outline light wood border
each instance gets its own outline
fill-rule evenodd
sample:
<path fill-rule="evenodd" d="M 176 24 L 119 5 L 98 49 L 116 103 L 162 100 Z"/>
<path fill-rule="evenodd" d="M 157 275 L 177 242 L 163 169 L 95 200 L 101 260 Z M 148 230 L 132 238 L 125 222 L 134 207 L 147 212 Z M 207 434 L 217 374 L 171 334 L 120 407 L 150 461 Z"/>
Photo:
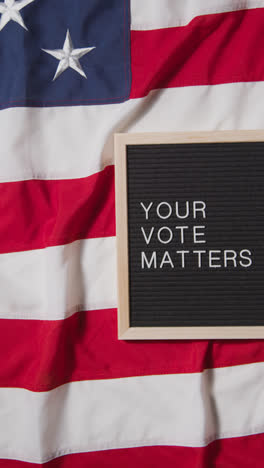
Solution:
<path fill-rule="evenodd" d="M 254 339 L 264 338 L 264 326 L 253 326 L 187 327 L 130 327 L 129 318 L 129 272 L 128 249 L 128 224 L 127 201 L 127 180 L 126 149 L 127 145 L 158 144 L 235 142 L 251 142 L 264 141 L 264 130 L 251 130 L 247 131 L 232 131 L 200 132 L 150 133 L 128 134 L 115 134 L 115 175 L 116 209 L 117 259 L 118 287 L 118 339 L 124 340 L 173 339 Z"/>

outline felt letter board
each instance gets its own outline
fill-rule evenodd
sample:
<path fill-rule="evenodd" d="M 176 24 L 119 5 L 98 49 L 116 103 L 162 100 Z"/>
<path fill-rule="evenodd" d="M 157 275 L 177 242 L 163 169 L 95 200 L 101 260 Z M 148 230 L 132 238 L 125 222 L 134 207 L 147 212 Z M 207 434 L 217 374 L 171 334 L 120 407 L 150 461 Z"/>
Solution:
<path fill-rule="evenodd" d="M 116 134 L 115 144 L 116 210 L 118 285 L 118 339 L 264 338 L 264 332 L 264 163 L 264 131 L 237 131 L 231 132 L 153 134 Z"/>

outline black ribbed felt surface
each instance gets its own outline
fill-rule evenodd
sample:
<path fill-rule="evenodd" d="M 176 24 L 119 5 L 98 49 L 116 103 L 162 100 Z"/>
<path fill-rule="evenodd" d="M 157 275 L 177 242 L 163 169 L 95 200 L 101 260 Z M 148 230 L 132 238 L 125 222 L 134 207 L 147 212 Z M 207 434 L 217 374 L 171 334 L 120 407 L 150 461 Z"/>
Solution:
<path fill-rule="evenodd" d="M 129 271 L 130 292 L 130 326 L 177 326 L 264 325 L 264 257 L 263 253 L 264 205 L 264 143 L 252 143 L 149 145 L 128 146 L 127 153 L 128 188 Z M 167 219 L 159 219 L 156 208 L 161 201 L 171 205 L 172 215 Z M 205 211 L 197 212 L 194 220 L 191 208 L 193 201 L 203 201 L 206 205 Z M 187 200 L 190 208 L 190 216 L 185 219 L 177 219 L 175 201 L 184 216 Z M 193 226 L 206 226 L 195 231 L 202 235 L 195 240 L 206 240 L 206 243 L 193 243 Z M 167 227 L 159 233 L 164 242 L 173 234 L 172 242 L 163 245 L 156 236 L 160 227 Z M 159 213 L 165 217 L 170 211 L 169 205 L 161 205 Z M 140 202 L 146 207 L 152 202 L 148 221 Z M 147 238 L 154 226 L 153 234 L 147 245 L 141 230 L 142 226 Z M 176 226 L 188 226 L 182 231 L 185 236 L 183 245 L 180 236 L 181 231 Z M 192 250 L 206 250 L 205 254 L 195 254 Z M 186 249 L 189 254 L 175 253 Z M 142 251 L 150 266 L 142 258 Z M 185 254 L 185 268 L 181 261 Z M 215 250 L 221 253 L 208 253 Z"/>

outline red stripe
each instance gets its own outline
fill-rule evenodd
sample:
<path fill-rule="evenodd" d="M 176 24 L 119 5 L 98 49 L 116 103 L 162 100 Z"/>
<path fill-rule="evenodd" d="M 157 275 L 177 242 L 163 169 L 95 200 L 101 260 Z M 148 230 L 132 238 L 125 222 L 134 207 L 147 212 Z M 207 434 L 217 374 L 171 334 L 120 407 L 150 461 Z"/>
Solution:
<path fill-rule="evenodd" d="M 264 361 L 264 348 L 262 340 L 248 341 L 170 341 L 126 342 L 117 340 L 117 332 L 116 309 L 81 312 L 61 321 L 39 321 L 2 319 L 0 330 L 0 387 L 20 387 L 35 391 L 45 391 L 70 381 L 97 379 L 106 379 L 135 376 L 199 372 L 207 368 L 227 366 Z"/>
<path fill-rule="evenodd" d="M 36 249 L 68 243 L 78 239 L 111 236 L 115 235 L 114 183 L 114 166 L 109 166 L 102 171 L 87 178 L 68 180 L 34 180 L 6 183 L 0 183 L 0 217 L 1 221 L 0 240 L 0 253 Z"/>
<path fill-rule="evenodd" d="M 58 458 L 45 464 L 37 464 L 21 462 L 14 460 L 0 460 L 0 468 L 39 468 L 42 466 L 46 468 L 101 468 L 105 467 L 112 468 L 162 468 L 160 467 L 173 468 L 180 467 L 189 468 L 263 468 L 263 454 L 264 434 L 221 440 L 212 443 L 206 447 L 200 448 L 193 448 L 166 446 L 146 447 L 100 451 L 96 452 L 73 454 Z"/>
<path fill-rule="evenodd" d="M 131 55 L 132 81 L 131 98 L 146 96 L 153 89 L 198 85 L 205 85 L 236 82 L 260 81 L 264 79 L 263 28 L 264 18 L 264 9 L 248 10 L 196 17 L 188 26 L 146 31 L 131 31 Z"/>

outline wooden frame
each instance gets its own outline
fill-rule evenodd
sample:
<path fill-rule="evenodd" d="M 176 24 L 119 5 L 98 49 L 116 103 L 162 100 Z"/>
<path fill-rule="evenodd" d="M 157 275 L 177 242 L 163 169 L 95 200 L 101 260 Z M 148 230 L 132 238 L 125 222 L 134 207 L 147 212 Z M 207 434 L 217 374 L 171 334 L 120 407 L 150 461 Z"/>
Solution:
<path fill-rule="evenodd" d="M 122 340 L 155 339 L 234 339 L 232 338 L 253 339 L 264 338 L 264 326 L 239 326 L 175 327 L 131 327 L 129 321 L 129 275 L 128 252 L 128 224 L 127 201 L 127 182 L 126 149 L 127 145 L 194 143 L 241 142 L 255 142 L 259 141 L 264 142 L 264 130 L 232 131 L 178 133 L 151 133 L 129 134 L 115 134 L 115 173 L 116 207 L 117 251 L 118 291 L 118 338 Z"/>

